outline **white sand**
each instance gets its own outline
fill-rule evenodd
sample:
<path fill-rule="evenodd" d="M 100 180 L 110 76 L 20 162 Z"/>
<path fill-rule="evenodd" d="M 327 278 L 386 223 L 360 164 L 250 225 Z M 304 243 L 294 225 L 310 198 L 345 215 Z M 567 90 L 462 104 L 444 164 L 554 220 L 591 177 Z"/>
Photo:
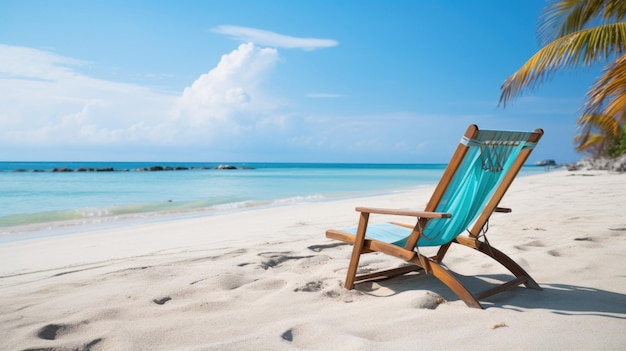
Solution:
<path fill-rule="evenodd" d="M 624 349 L 626 345 L 626 274 L 624 270 L 626 251 L 626 175 L 591 172 L 570 173 L 562 171 L 517 179 L 500 205 L 513 207 L 513 213 L 492 216 L 489 241 L 521 264 L 545 290 L 537 291 L 521 287 L 486 299 L 485 310 L 470 309 L 433 276 L 408 276 L 359 285 L 353 292 L 341 288 L 352 247 L 324 238 L 325 229 L 356 226 L 356 205 L 421 209 L 433 189 L 376 197 L 248 211 L 239 213 L 137 225 L 77 234 L 0 244 L 0 349 L 5 350 L 206 350 L 288 350 L 292 349 L 345 350 L 485 349 L 514 350 Z M 481 254 L 460 247 L 451 249 L 445 262 L 468 286 L 477 286 L 477 278 L 499 277 L 505 271 Z M 362 258 L 363 269 L 393 267 L 402 261 L 376 254 Z M 437 304 L 440 295 L 446 302 Z M 373 222 L 387 218 L 372 217 Z"/>

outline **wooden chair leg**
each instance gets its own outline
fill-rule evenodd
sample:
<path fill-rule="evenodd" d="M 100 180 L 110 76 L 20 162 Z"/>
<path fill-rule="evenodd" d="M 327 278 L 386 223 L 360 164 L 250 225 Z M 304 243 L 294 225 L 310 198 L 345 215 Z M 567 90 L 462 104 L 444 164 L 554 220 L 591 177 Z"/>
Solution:
<path fill-rule="evenodd" d="M 369 213 L 361 212 L 360 217 L 357 233 L 355 240 L 352 254 L 347 273 L 345 283 L 345 288 L 351 291 L 354 287 L 355 280 L 359 262 L 363 250 L 365 239 L 365 234 L 368 223 L 369 217 Z"/>
<path fill-rule="evenodd" d="M 476 239 L 461 237 L 457 237 L 456 240 L 457 243 L 474 249 L 492 258 L 502 265 L 518 278 L 525 278 L 524 285 L 528 288 L 539 290 L 542 290 L 538 283 L 535 282 L 527 272 L 507 255 L 490 245 L 488 245 Z"/>
<path fill-rule="evenodd" d="M 483 307 L 480 303 L 454 276 L 451 272 L 444 268 L 438 263 L 430 259 L 427 260 L 429 267 L 429 269 L 435 277 L 436 277 L 447 286 L 460 298 L 465 302 L 468 307 L 483 309 Z"/>
<path fill-rule="evenodd" d="M 452 243 L 447 243 L 449 244 L 442 245 L 438 251 L 435 257 L 433 257 L 436 262 L 442 262 L 443 259 L 449 248 L 451 244 Z"/>

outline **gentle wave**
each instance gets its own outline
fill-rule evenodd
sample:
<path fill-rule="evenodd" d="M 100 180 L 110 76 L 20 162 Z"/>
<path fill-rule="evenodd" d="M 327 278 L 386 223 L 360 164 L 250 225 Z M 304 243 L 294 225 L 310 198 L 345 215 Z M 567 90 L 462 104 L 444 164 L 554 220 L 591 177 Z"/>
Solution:
<path fill-rule="evenodd" d="M 323 201 L 327 199 L 325 196 L 317 194 L 318 195 L 302 196 L 298 196 L 281 199 L 279 199 L 272 201 L 271 205 L 290 205 L 304 203 L 314 202 L 319 201 Z"/>
<path fill-rule="evenodd" d="M 209 201 L 175 202 L 166 202 L 142 204 L 130 204 L 126 205 L 97 208 L 93 207 L 89 208 L 83 208 L 72 210 L 62 210 L 12 215 L 0 217 L 0 227 L 5 227 L 48 222 L 84 220 L 88 222 L 97 222 L 99 219 L 120 216 L 129 216 L 150 213 L 171 213 L 184 212 L 215 207 L 216 202 L 225 202 L 224 198 L 219 200 Z"/>
<path fill-rule="evenodd" d="M 257 207 L 261 205 L 266 203 L 267 202 L 253 201 L 242 201 L 238 202 L 228 203 L 211 206 L 210 209 L 220 211 L 235 210 L 248 208 Z"/>
<path fill-rule="evenodd" d="M 54 228 L 88 224 L 94 224 L 106 222 L 114 222 L 121 219 L 145 218 L 179 214 L 192 214 L 196 213 L 212 214 L 222 212 L 229 212 L 267 206 L 283 206 L 327 200 L 323 195 L 311 195 L 309 196 L 298 196 L 268 201 L 255 201 L 249 200 L 228 202 L 223 198 L 211 201 L 175 202 L 124 205 L 105 208 L 84 208 L 73 210 L 51 211 L 0 217 L 0 235 L 12 234 L 24 231 L 31 231 L 46 228 Z"/>

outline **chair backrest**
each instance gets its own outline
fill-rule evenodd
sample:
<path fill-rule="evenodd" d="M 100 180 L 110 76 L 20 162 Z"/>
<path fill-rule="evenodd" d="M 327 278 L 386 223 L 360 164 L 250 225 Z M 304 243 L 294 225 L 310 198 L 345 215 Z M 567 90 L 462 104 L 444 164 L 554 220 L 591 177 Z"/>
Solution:
<path fill-rule="evenodd" d="M 531 152 L 543 134 L 541 129 L 531 132 L 481 130 L 475 125 L 470 125 L 456 150 L 427 206 L 426 211 L 451 213 L 453 218 L 422 220 L 422 233 L 419 239 L 419 246 L 435 246 L 447 244 L 467 229 L 472 236 L 477 236 L 486 223 Z M 415 246 L 415 242 L 406 245 Z"/>

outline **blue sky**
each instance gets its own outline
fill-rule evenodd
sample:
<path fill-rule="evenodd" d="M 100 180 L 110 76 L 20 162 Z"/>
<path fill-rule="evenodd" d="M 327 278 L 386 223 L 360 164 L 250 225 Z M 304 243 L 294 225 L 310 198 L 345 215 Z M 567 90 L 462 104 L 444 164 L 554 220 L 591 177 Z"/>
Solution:
<path fill-rule="evenodd" d="M 141 161 L 446 163 L 468 124 L 475 123 L 484 129 L 545 130 L 546 135 L 530 161 L 549 158 L 562 162 L 576 161 L 583 156 L 574 152 L 572 139 L 576 132 L 575 122 L 585 94 L 602 67 L 565 72 L 518 98 L 505 108 L 497 106 L 501 83 L 539 49 L 536 34 L 537 18 L 546 2 L 538 0 L 418 1 L 233 1 L 63 1 L 1 0 L 0 11 L 0 160 Z"/>

